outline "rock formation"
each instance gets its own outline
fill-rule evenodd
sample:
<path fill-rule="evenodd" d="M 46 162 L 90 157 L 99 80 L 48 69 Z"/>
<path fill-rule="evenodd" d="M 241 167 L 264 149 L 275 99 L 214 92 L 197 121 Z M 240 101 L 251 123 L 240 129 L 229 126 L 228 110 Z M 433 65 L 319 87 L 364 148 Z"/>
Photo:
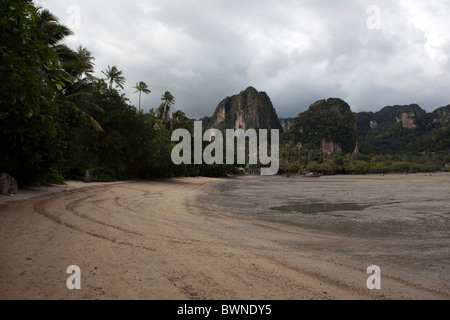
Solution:
<path fill-rule="evenodd" d="M 396 117 L 397 123 L 402 123 L 403 128 L 412 129 L 418 128 L 417 127 L 415 121 L 415 116 L 414 112 L 404 112 L 402 113 Z"/>
<path fill-rule="evenodd" d="M 447 128 L 450 118 L 450 105 L 437 109 L 432 113 L 428 113 L 416 104 L 387 106 L 377 112 L 367 112 L 353 113 L 350 107 L 345 101 L 335 98 L 316 101 L 308 109 L 294 118 L 279 119 L 269 97 L 265 92 L 259 92 L 251 86 L 237 95 L 223 99 L 217 107 L 213 116 L 203 118 L 204 129 L 215 128 L 220 130 L 231 129 L 278 129 L 283 130 L 282 143 L 296 146 L 303 150 L 320 150 L 326 154 L 347 153 L 368 153 L 395 154 L 399 152 L 436 151 L 447 149 L 449 137 Z"/>
<path fill-rule="evenodd" d="M 449 130 L 448 123 L 450 119 L 450 106 L 444 107 L 437 109 L 432 113 L 428 113 L 416 104 L 401 106 L 388 106 L 377 112 L 362 112 L 357 114 L 358 123 L 357 127 L 360 146 L 364 151 L 379 154 L 390 154 L 407 153 L 411 154 L 431 152 L 435 153 L 440 152 L 446 153 L 449 149 Z"/>
<path fill-rule="evenodd" d="M 323 138 L 321 140 L 321 151 L 327 154 L 332 154 L 341 153 L 342 151 L 342 149 L 340 145 L 330 140 L 331 141 L 327 141 L 327 139 Z"/>
<path fill-rule="evenodd" d="M 7 174 L 3 172 L 0 178 L 0 183 L 1 193 L 2 195 L 15 194 L 18 192 L 18 185 L 15 179 Z"/>
<path fill-rule="evenodd" d="M 282 127 L 284 132 L 285 131 L 286 131 L 290 129 L 292 125 L 294 119 L 292 118 L 281 118 L 280 120 L 279 118 Z"/>
<path fill-rule="evenodd" d="M 307 111 L 303 112 L 298 117 L 293 120 L 291 127 L 284 135 L 284 139 L 293 141 L 297 146 L 301 145 L 302 148 L 315 149 L 319 149 L 328 154 L 341 153 L 343 152 L 348 153 L 354 152 L 356 145 L 357 136 L 356 127 L 356 117 L 346 102 L 340 99 L 331 98 L 327 100 L 320 100 L 312 104 Z"/>
<path fill-rule="evenodd" d="M 450 121 L 450 105 L 448 105 L 448 106 L 436 109 L 432 114 L 433 120 L 434 123 L 445 124 L 449 123 Z"/>
<path fill-rule="evenodd" d="M 245 91 L 231 97 L 228 97 L 219 103 L 214 114 L 210 119 L 207 128 L 213 128 L 221 130 L 230 129 L 241 129 L 245 130 L 252 129 L 258 130 L 259 129 L 282 129 L 281 125 L 275 110 L 268 96 L 265 92 L 259 92 L 252 87 L 248 87 Z"/>

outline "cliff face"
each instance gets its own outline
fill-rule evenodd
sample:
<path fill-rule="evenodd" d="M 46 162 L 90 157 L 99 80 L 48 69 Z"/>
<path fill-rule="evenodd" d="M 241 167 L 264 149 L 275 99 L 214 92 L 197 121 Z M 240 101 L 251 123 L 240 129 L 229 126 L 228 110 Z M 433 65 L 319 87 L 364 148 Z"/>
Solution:
<path fill-rule="evenodd" d="M 286 131 L 290 129 L 292 125 L 294 118 L 281 118 L 283 119 L 279 119 L 282 127 L 284 132 L 285 131 Z"/>
<path fill-rule="evenodd" d="M 308 110 L 297 117 L 293 121 L 290 129 L 285 132 L 284 137 L 285 141 L 292 141 L 297 145 L 309 149 L 316 149 L 320 148 L 324 153 L 330 154 L 343 152 L 348 153 L 354 152 L 357 142 L 356 121 L 356 117 L 346 102 L 340 99 L 330 98 L 331 99 L 318 101 L 311 105 Z"/>
<path fill-rule="evenodd" d="M 340 153 L 342 152 L 342 147 L 338 144 L 333 142 L 332 139 L 328 140 L 326 138 L 322 138 L 321 141 L 321 148 L 320 146 L 321 151 L 327 154 L 331 154 Z"/>
<path fill-rule="evenodd" d="M 411 129 L 416 129 L 417 127 L 417 120 L 426 115 L 426 112 L 417 105 L 411 105 L 409 106 L 401 107 L 397 113 L 396 117 L 397 123 L 402 123 L 402 127 L 404 128 Z"/>
<path fill-rule="evenodd" d="M 409 113 L 405 112 L 396 117 L 397 123 L 402 123 L 403 128 L 411 129 L 415 129 L 417 126 L 415 122 L 415 117 L 414 113 Z"/>
<path fill-rule="evenodd" d="M 377 112 L 361 112 L 357 114 L 353 113 L 349 105 L 341 99 L 332 98 L 325 100 L 320 100 L 312 104 L 307 111 L 301 113 L 295 118 L 279 119 L 269 97 L 265 92 L 258 92 L 254 87 L 250 87 L 238 94 L 224 99 L 220 102 L 212 116 L 203 118 L 204 130 L 211 128 L 222 130 L 231 129 L 277 129 L 284 131 L 281 137 L 281 143 L 296 146 L 305 151 L 318 149 L 327 154 L 343 153 L 384 154 L 395 154 L 405 152 L 413 154 L 426 151 L 437 152 L 450 149 L 450 105 L 437 109 L 432 113 L 428 113 L 416 104 L 388 106 Z"/>
<path fill-rule="evenodd" d="M 448 105 L 448 106 L 437 109 L 432 113 L 433 121 L 434 123 L 445 124 L 449 123 L 450 121 L 450 105 Z"/>
<path fill-rule="evenodd" d="M 230 129 L 241 129 L 245 130 L 252 129 L 258 130 L 259 129 L 282 129 L 281 125 L 275 110 L 268 96 L 265 92 L 259 92 L 251 86 L 237 95 L 225 98 L 224 100 L 219 103 L 214 114 L 210 119 L 207 128 L 213 128 L 221 130 Z"/>
<path fill-rule="evenodd" d="M 358 135 L 364 152 L 372 152 L 382 154 L 393 154 L 405 152 L 412 154 L 419 152 L 439 152 L 446 149 L 448 144 L 449 130 L 448 124 L 450 119 L 450 106 L 444 107 L 437 109 L 432 113 L 428 113 L 416 104 L 404 106 L 388 106 L 376 113 L 368 112 L 357 113 L 358 123 Z"/>
<path fill-rule="evenodd" d="M 385 107 L 379 111 L 374 113 L 372 112 L 361 112 L 357 114 L 358 131 L 359 137 L 365 137 L 371 129 L 375 129 L 380 126 L 391 124 L 401 123 L 403 128 L 414 129 L 418 127 L 417 121 L 425 117 L 427 113 L 419 106 L 415 104 L 402 106 L 398 105 Z"/>

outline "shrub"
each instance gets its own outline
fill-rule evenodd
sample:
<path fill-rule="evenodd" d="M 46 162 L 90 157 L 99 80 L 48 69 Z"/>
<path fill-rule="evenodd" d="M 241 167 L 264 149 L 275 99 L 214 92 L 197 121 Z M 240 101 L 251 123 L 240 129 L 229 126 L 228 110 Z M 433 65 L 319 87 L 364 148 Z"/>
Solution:
<path fill-rule="evenodd" d="M 389 172 L 389 164 L 387 164 L 384 162 L 377 162 L 372 164 L 371 172 L 379 174 Z"/>
<path fill-rule="evenodd" d="M 52 172 L 54 173 L 50 174 L 47 180 L 47 183 L 51 184 L 55 184 L 62 185 L 66 184 L 63 175 L 56 172 Z"/>
<path fill-rule="evenodd" d="M 111 182 L 116 181 L 116 176 L 114 172 L 111 168 L 105 167 L 98 167 L 91 170 L 92 174 L 91 181 L 94 182 Z"/>
<path fill-rule="evenodd" d="M 332 160 L 328 160 L 326 161 L 320 165 L 319 166 L 319 171 L 326 173 L 336 173 L 341 171 L 342 169 L 342 167 L 335 163 L 336 162 Z"/>
<path fill-rule="evenodd" d="M 393 162 L 390 167 L 390 171 L 393 172 L 409 172 L 413 171 L 412 168 L 412 164 L 407 162 Z"/>
<path fill-rule="evenodd" d="M 321 164 L 320 164 L 316 161 L 310 161 L 306 166 L 306 170 L 312 172 L 317 172 L 321 171 Z"/>

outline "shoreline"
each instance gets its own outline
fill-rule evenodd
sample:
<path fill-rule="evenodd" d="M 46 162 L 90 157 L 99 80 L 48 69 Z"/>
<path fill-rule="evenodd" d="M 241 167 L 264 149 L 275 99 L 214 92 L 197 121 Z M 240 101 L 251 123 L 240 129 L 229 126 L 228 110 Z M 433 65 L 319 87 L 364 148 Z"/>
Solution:
<path fill-rule="evenodd" d="M 302 227 L 251 218 L 204 203 L 216 191 L 241 179 L 191 178 L 175 178 L 155 181 L 132 181 L 98 184 L 76 184 L 46 189 L 49 193 L 30 193 L 28 199 L 16 199 L 24 201 L 4 201 L 0 205 L 0 299 L 113 299 L 201 300 L 205 299 L 258 300 L 431 299 L 449 299 L 448 288 L 444 290 L 434 284 L 424 285 L 412 274 L 401 275 L 397 272 L 383 277 L 383 290 L 369 291 L 366 286 L 367 275 L 365 262 L 351 257 L 314 248 L 316 244 L 349 243 L 354 240 L 336 234 L 322 233 Z M 66 287 L 66 268 L 71 265 L 78 265 L 82 271 L 81 290 L 70 291 Z M 243 177 L 242 181 L 251 181 L 251 177 Z"/>
<path fill-rule="evenodd" d="M 68 180 L 62 185 L 56 184 L 52 184 L 48 186 L 32 187 L 19 188 L 19 192 L 17 194 L 7 195 L 0 195 L 0 204 L 7 203 L 15 201 L 28 200 L 33 198 L 61 192 L 75 190 L 81 188 L 86 188 L 100 186 L 142 181 L 145 182 L 168 181 L 172 179 L 182 179 L 186 178 L 189 179 L 189 177 L 176 177 L 174 178 L 163 179 L 135 180 L 123 180 L 111 182 L 94 182 L 86 183 L 82 181 Z M 371 173 L 367 174 L 343 174 L 325 175 L 322 177 L 342 177 L 365 178 L 369 177 L 373 178 L 380 177 L 388 177 L 395 178 L 411 176 L 414 177 L 420 176 L 431 177 L 450 177 L 450 172 L 443 172 L 429 173 L 419 172 L 417 173 L 397 173 L 375 174 Z M 234 176 L 215 178 L 210 179 L 218 179 L 222 181 L 226 181 L 232 179 L 250 177 L 258 177 L 258 175 L 244 175 L 240 176 Z M 302 178 L 301 173 L 294 173 L 292 174 L 284 174 L 276 175 L 274 176 L 287 177 L 285 178 L 294 177 Z M 209 179 L 206 177 L 200 177 L 203 178 Z"/>

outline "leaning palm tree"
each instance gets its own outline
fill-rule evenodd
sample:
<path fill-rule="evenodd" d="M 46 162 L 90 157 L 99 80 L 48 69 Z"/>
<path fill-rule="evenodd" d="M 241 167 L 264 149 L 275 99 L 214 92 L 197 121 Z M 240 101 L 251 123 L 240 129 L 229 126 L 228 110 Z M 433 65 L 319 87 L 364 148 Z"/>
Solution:
<path fill-rule="evenodd" d="M 63 93 L 63 85 L 58 83 L 58 87 L 61 92 L 60 98 L 70 100 L 73 104 L 74 110 L 80 113 L 83 118 L 93 127 L 99 132 L 104 133 L 103 129 L 97 121 L 84 110 L 87 104 L 94 105 L 91 101 L 91 96 L 86 90 L 86 84 L 81 81 L 82 76 L 90 77 L 94 67 L 92 60 L 94 59 L 89 51 L 81 46 L 75 51 L 61 43 L 66 37 L 74 33 L 69 28 L 59 23 L 58 18 L 47 9 L 43 9 L 39 8 L 35 22 L 39 33 L 38 36 L 59 58 L 59 67 L 62 69 L 57 71 L 53 70 L 47 72 L 58 72 L 65 80 L 65 89 Z"/>
<path fill-rule="evenodd" d="M 106 76 L 106 80 L 109 80 L 109 86 L 111 90 L 113 83 L 115 83 L 116 87 L 120 87 L 121 89 L 125 88 L 123 86 L 126 80 L 124 76 L 122 75 L 122 71 L 117 69 L 116 65 L 112 67 L 108 66 L 108 68 L 106 71 L 102 71 L 102 73 Z"/>
<path fill-rule="evenodd" d="M 86 48 L 80 46 L 74 51 L 66 47 L 62 46 L 58 50 L 58 54 L 62 62 L 62 66 L 66 71 L 75 81 L 79 81 L 85 79 L 94 80 L 94 76 L 92 74 L 94 71 L 94 67 L 95 65 L 93 61 L 95 59 L 90 51 Z"/>
<path fill-rule="evenodd" d="M 66 37 L 74 33 L 67 27 L 59 23 L 57 17 L 52 14 L 48 9 L 39 9 L 35 22 L 39 33 L 39 37 L 45 42 L 45 44 L 51 48 L 58 46 L 61 41 Z"/>
<path fill-rule="evenodd" d="M 44 71 L 50 79 L 57 79 L 62 80 L 55 83 L 55 85 L 60 92 L 64 86 L 63 81 L 71 77 L 61 68 L 64 63 L 64 60 L 72 57 L 73 51 L 64 44 L 61 43 L 66 37 L 74 33 L 67 27 L 59 23 L 58 18 L 47 9 L 38 8 L 36 14 L 35 20 L 37 37 L 52 51 L 59 57 L 59 61 L 55 61 L 50 68 L 46 68 Z"/>
<path fill-rule="evenodd" d="M 133 93 L 135 93 L 139 92 L 139 113 L 141 109 L 141 94 L 142 92 L 146 94 L 152 93 L 151 92 L 151 91 L 148 87 L 148 86 L 145 82 L 141 81 L 138 83 L 137 83 L 135 87 L 132 87 L 137 90 Z"/>
<path fill-rule="evenodd" d="M 170 118 L 170 109 L 172 104 L 174 104 L 174 98 L 172 94 L 168 91 L 166 91 L 160 100 L 164 101 L 156 111 L 157 113 L 157 118 L 162 121 L 163 124 L 167 126 L 169 124 Z"/>
<path fill-rule="evenodd" d="M 161 121 L 160 122 L 166 126 L 169 124 L 170 118 L 170 105 L 168 105 L 164 103 L 163 103 L 157 108 L 156 113 L 156 118 Z"/>

